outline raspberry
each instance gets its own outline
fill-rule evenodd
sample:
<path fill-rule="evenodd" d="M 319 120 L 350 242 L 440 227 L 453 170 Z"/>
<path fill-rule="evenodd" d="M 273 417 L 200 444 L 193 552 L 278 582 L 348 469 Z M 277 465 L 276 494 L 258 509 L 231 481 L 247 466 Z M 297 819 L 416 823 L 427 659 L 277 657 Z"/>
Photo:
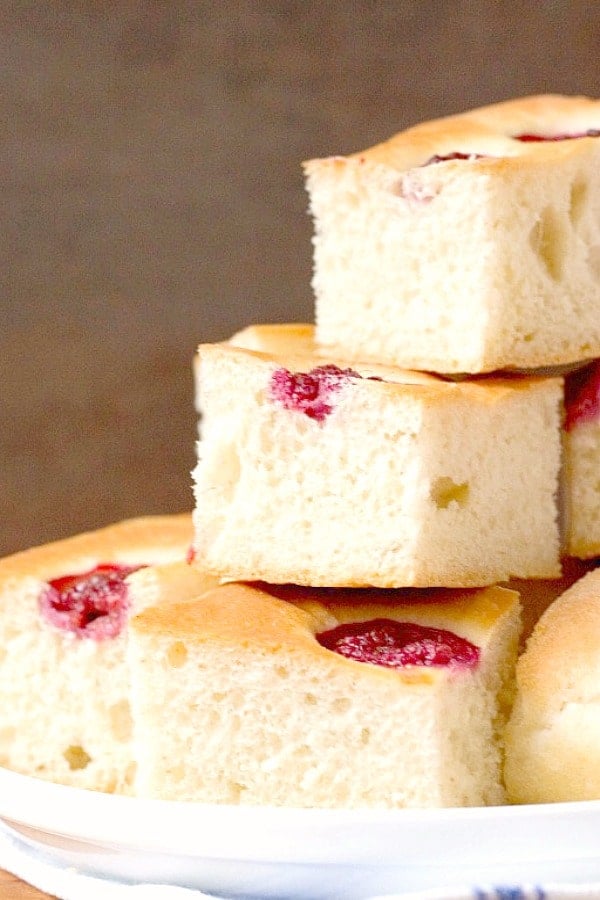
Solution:
<path fill-rule="evenodd" d="M 272 374 L 269 388 L 271 399 L 280 403 L 285 409 L 298 411 L 319 422 L 323 422 L 333 409 L 332 397 L 349 379 L 361 379 L 360 374 L 350 368 L 342 369 L 335 365 L 331 364 L 315 368 L 306 373 L 298 372 L 293 373 L 284 368 L 277 369 Z"/>
<path fill-rule="evenodd" d="M 318 642 L 324 647 L 356 661 L 369 663 L 391 668 L 402 668 L 406 666 L 446 667 L 474 667 L 479 661 L 480 651 L 478 647 L 467 640 L 447 630 L 381 618 L 369 621 L 344 624 L 317 635 Z"/>
<path fill-rule="evenodd" d="M 40 598 L 40 612 L 48 623 L 62 630 L 72 632 L 76 637 L 100 640 L 116 637 L 122 630 L 126 622 L 129 605 L 125 577 L 143 566 L 125 566 L 110 564 L 100 564 L 90 571 L 75 575 L 68 575 L 49 581 L 47 589 Z"/>
<path fill-rule="evenodd" d="M 526 133 L 514 136 L 514 139 L 524 142 L 547 142 L 569 140 L 585 137 L 596 137 L 600 136 L 600 129 L 588 129 L 587 131 L 579 133 L 565 133 L 549 136 L 530 133 Z"/>
<path fill-rule="evenodd" d="M 572 374 L 567 378 L 565 395 L 566 417 L 565 426 L 567 430 L 571 430 L 577 423 L 591 421 L 600 417 L 600 362 L 596 362 Z"/>

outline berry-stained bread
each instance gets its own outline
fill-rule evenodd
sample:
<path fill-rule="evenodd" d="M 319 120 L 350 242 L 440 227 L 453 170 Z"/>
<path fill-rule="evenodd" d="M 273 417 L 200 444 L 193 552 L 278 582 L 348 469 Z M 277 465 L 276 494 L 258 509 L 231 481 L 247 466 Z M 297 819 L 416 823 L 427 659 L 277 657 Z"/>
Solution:
<path fill-rule="evenodd" d="M 568 376 L 566 380 L 565 463 L 565 497 L 567 552 L 571 555 L 585 559 L 600 556 L 600 362 L 596 362 L 582 370 Z"/>
<path fill-rule="evenodd" d="M 497 587 L 474 591 L 338 591 L 228 583 L 179 604 L 158 603 L 131 619 L 129 646 L 132 675 L 132 703 L 138 764 L 136 790 L 142 796 L 201 802 L 300 807 L 441 807 L 500 803 L 505 795 L 501 783 L 501 733 L 511 695 L 519 627 L 519 595 Z"/>
<path fill-rule="evenodd" d="M 513 802 L 528 803 L 600 799 L 600 717 L 598 703 L 600 692 L 600 570 L 594 570 L 578 581 L 552 604 L 540 619 L 517 666 L 517 696 L 507 732 L 505 780 L 509 799 Z"/>
<path fill-rule="evenodd" d="M 235 336 L 232 343 L 201 345 L 196 367 L 198 405 L 202 414 L 198 464 L 195 470 L 194 550 L 199 568 L 230 580 L 261 580 L 319 586 L 432 587 L 482 586 L 513 577 L 552 578 L 560 574 L 556 497 L 560 455 L 562 384 L 560 379 L 502 379 L 455 383 L 438 377 L 310 354 L 310 326 L 290 326 L 286 342 L 286 326 L 257 327 Z"/>
<path fill-rule="evenodd" d="M 0 764 L 22 773 L 65 784 L 103 791 L 129 792 L 136 767 L 131 752 L 131 724 L 128 675 L 125 660 L 128 620 L 132 611 L 167 595 L 170 584 L 177 595 L 199 589 L 205 581 L 200 573 L 184 563 L 178 570 L 180 583 L 163 584 L 160 564 L 185 559 L 191 540 L 191 518 L 187 515 L 132 519 L 95 531 L 21 552 L 0 561 Z"/>
<path fill-rule="evenodd" d="M 600 357 L 600 100 L 549 95 L 519 99 L 420 124 L 360 153 L 313 160 L 304 165 L 315 227 L 314 284 L 318 342 L 346 358 L 369 359 L 405 367 L 451 373 L 551 366 Z"/>

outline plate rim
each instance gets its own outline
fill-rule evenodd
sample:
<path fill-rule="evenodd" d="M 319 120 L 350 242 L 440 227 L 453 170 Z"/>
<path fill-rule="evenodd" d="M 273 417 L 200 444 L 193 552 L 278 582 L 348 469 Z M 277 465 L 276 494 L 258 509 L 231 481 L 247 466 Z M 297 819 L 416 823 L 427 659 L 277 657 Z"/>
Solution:
<path fill-rule="evenodd" d="M 558 844 L 565 859 L 596 858 L 600 856 L 596 838 L 600 829 L 600 800 L 540 804 L 434 809 L 324 809 L 219 805 L 108 794 L 57 784 L 0 767 L 0 818 L 11 824 L 24 826 L 35 831 L 113 850 L 221 859 L 251 859 L 257 861 L 376 865 L 393 861 L 399 865 L 416 854 L 423 859 L 449 860 L 460 849 L 464 866 L 466 854 L 473 861 L 504 856 L 546 859 L 555 854 Z M 427 835 L 427 847 L 421 846 Z"/>

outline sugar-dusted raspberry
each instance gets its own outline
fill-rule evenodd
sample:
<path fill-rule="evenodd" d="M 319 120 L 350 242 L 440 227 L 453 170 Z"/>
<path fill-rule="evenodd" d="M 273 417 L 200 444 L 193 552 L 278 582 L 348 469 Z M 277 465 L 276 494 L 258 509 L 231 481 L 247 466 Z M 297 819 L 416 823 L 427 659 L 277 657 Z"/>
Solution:
<path fill-rule="evenodd" d="M 583 132 L 573 133 L 562 133 L 554 135 L 543 135 L 532 133 L 526 133 L 514 136 L 516 140 L 523 142 L 550 142 L 576 139 L 584 137 L 596 137 L 600 136 L 600 129 L 589 129 Z"/>
<path fill-rule="evenodd" d="M 319 422 L 323 422 L 333 409 L 332 398 L 349 380 L 362 378 L 359 373 L 350 368 L 342 369 L 335 365 L 331 364 L 315 368 L 306 373 L 300 372 L 291 372 L 284 368 L 275 369 L 271 377 L 269 389 L 271 399 L 280 403 L 285 409 L 298 411 Z"/>
<path fill-rule="evenodd" d="M 576 424 L 600 419 L 600 362 L 596 361 L 582 369 L 569 375 L 566 380 L 565 400 L 566 412 L 565 428 L 570 431 Z"/>
<path fill-rule="evenodd" d="M 127 620 L 129 601 L 125 577 L 143 566 L 126 566 L 111 564 L 100 564 L 88 572 L 64 576 L 50 581 L 39 602 L 41 614 L 50 625 L 72 633 L 77 637 L 99 640 L 116 637 L 122 630 Z"/>
<path fill-rule="evenodd" d="M 323 646 L 353 660 L 374 664 L 390 668 L 402 668 L 408 666 L 445 667 L 474 667 L 479 661 L 480 651 L 478 647 L 467 640 L 447 630 L 381 618 L 363 622 L 347 623 L 317 635 L 318 642 Z"/>

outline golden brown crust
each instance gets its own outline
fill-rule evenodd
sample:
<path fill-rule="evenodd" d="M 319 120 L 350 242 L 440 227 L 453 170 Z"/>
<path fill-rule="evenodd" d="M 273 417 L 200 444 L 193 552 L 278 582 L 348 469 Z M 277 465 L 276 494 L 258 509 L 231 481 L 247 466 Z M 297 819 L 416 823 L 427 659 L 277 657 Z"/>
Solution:
<path fill-rule="evenodd" d="M 562 378 L 515 375 L 491 376 L 458 380 L 437 375 L 376 364 L 352 361 L 328 354 L 326 350 L 317 348 L 314 341 L 314 326 L 306 324 L 286 324 L 282 325 L 256 325 L 237 333 L 231 341 L 214 344 L 201 344 L 198 350 L 196 375 L 200 375 L 202 357 L 224 355 L 234 359 L 248 359 L 261 360 L 266 364 L 283 366 L 291 371 L 308 371 L 312 368 L 331 363 L 343 368 L 351 367 L 365 377 L 361 383 L 368 388 L 412 395 L 417 399 L 446 403 L 450 396 L 461 397 L 475 403 L 492 403 L 513 392 L 539 389 L 545 391 L 554 387 L 558 394 L 562 389 Z M 374 376 L 384 381 L 370 381 L 368 376 Z"/>
<path fill-rule="evenodd" d="M 487 154 L 490 158 L 477 159 L 473 162 L 483 170 L 525 165 L 530 161 L 561 158 L 583 151 L 582 141 L 526 142 L 515 140 L 514 136 L 526 133 L 544 135 L 580 133 L 588 129 L 600 129 L 600 101 L 588 97 L 555 95 L 548 94 L 519 98 L 422 123 L 400 132 L 384 142 L 346 157 L 340 156 L 311 160 L 304 164 L 307 174 L 325 166 L 341 167 L 350 162 L 361 165 L 376 164 L 403 171 L 423 164 L 436 155 L 445 155 L 455 152 Z"/>
<path fill-rule="evenodd" d="M 192 599 L 213 589 L 219 585 L 219 579 L 182 560 L 177 562 L 168 562 L 161 564 L 152 564 L 137 570 L 128 576 L 127 581 L 132 593 L 134 610 L 138 611 L 151 605 L 177 603 Z"/>
<path fill-rule="evenodd" d="M 0 560 L 0 586 L 8 580 L 25 576 L 48 580 L 88 569 L 98 564 L 119 561 L 141 565 L 153 562 L 144 554 L 154 549 L 181 551 L 182 559 L 191 543 L 193 533 L 190 513 L 173 515 L 141 517 L 127 520 L 96 530 L 25 550 Z"/>
<path fill-rule="evenodd" d="M 315 639 L 316 634 L 344 622 L 363 621 L 381 617 L 414 622 L 452 630 L 480 646 L 485 646 L 492 628 L 501 617 L 511 612 L 518 603 L 518 593 L 499 587 L 476 590 L 424 590 L 420 591 L 338 590 L 252 584 L 230 583 L 209 590 L 197 598 L 199 602 L 171 604 L 160 603 L 143 611 L 131 620 L 130 627 L 142 634 L 159 634 L 190 643 L 216 643 L 225 648 L 253 647 L 267 653 L 278 652 L 283 646 L 289 651 L 322 659 L 325 654 L 338 665 L 360 665 L 336 654 L 334 658 Z M 429 683 L 440 675 L 435 670 L 407 669 L 402 675 L 411 683 Z M 390 677 L 388 669 L 370 667 L 375 677 Z"/>
<path fill-rule="evenodd" d="M 316 355 L 319 351 L 315 344 L 314 337 L 314 325 L 306 323 L 276 323 L 272 324 L 256 324 L 248 326 L 234 334 L 227 343 L 234 346 L 249 350 L 287 355 L 291 353 L 295 355 Z"/>

